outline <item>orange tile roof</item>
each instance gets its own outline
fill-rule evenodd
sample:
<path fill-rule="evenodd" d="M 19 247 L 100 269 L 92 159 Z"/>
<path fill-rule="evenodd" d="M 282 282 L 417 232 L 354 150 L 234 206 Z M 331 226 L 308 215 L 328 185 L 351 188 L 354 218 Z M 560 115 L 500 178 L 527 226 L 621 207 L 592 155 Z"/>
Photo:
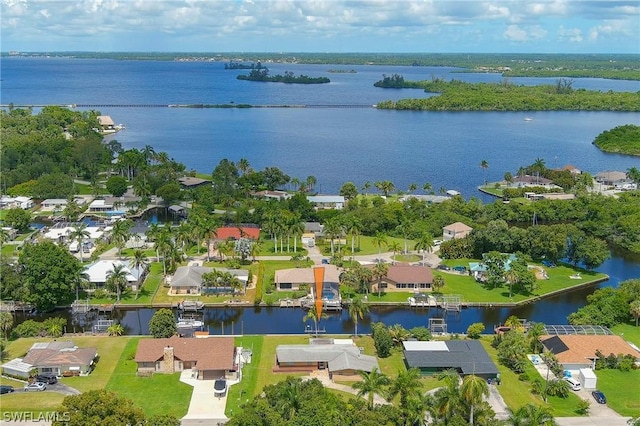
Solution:
<path fill-rule="evenodd" d="M 557 336 L 541 336 L 540 341 L 546 346 L 551 346 L 560 340 L 567 348 L 560 348 L 553 351 L 560 363 L 585 363 L 596 357 L 595 353 L 598 350 L 606 356 L 612 353 L 616 355 L 621 354 L 629 354 L 640 360 L 640 352 L 631 347 L 624 339 L 619 336 L 613 335 L 561 335 Z"/>
<path fill-rule="evenodd" d="M 260 228 L 256 227 L 237 227 L 229 226 L 227 227 L 222 227 L 217 229 L 216 233 L 217 239 L 224 240 L 231 238 L 236 240 L 243 237 L 255 240 L 259 239 L 260 233 Z"/>

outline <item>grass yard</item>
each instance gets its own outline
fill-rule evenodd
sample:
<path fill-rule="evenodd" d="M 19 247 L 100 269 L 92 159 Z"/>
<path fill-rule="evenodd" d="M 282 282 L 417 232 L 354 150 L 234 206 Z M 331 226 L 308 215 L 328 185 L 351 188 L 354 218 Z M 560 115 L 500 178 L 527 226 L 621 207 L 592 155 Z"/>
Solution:
<path fill-rule="evenodd" d="M 229 417 L 235 412 L 239 412 L 241 405 L 251 399 L 261 391 L 256 388 L 260 372 L 260 361 L 263 351 L 264 336 L 258 335 L 253 336 L 246 336 L 234 338 L 236 347 L 240 347 L 247 348 L 252 350 L 252 362 L 249 364 L 243 364 L 242 373 L 242 379 L 239 384 L 234 385 L 229 388 L 225 413 Z"/>
<path fill-rule="evenodd" d="M 75 336 L 70 339 L 79 347 L 96 347 L 100 358 L 93 372 L 88 376 L 63 378 L 59 380 L 65 384 L 84 392 L 95 389 L 103 389 L 111 379 L 124 348 L 132 338 L 128 337 L 82 336 Z M 55 409 L 62 403 L 64 395 L 47 391 L 39 394 L 35 399 L 31 393 L 13 393 L 2 396 L 2 411 L 39 411 Z M 34 342 L 47 342 L 52 340 L 45 338 L 21 338 L 10 343 L 6 350 L 7 359 L 12 359 L 16 357 L 23 357 Z M 17 388 L 22 387 L 24 383 L 1 377 L 0 383 L 10 385 Z M 60 339 L 67 340 L 64 337 Z"/>
<path fill-rule="evenodd" d="M 529 381 L 521 381 L 516 373 L 512 371 L 498 362 L 497 351 L 490 344 L 491 338 L 487 337 L 480 340 L 483 346 L 498 368 L 501 378 L 501 384 L 497 387 L 505 402 L 510 409 L 515 411 L 520 407 L 528 403 L 532 403 L 536 405 L 545 405 L 541 396 L 530 393 L 531 381 L 540 375 L 532 364 L 528 362 L 525 372 L 531 380 Z M 547 404 L 551 409 L 554 417 L 570 417 L 579 416 L 575 410 L 580 398 L 571 392 L 568 398 L 548 397 Z"/>
<path fill-rule="evenodd" d="M 384 374 L 392 378 L 396 377 L 400 371 L 406 371 L 406 367 L 403 358 L 402 350 L 398 348 L 394 348 L 392 351 L 390 356 L 386 358 L 378 358 L 378 363 L 380 367 L 380 371 Z M 364 348 L 364 352 L 366 355 L 377 356 L 373 338 L 369 336 L 362 336 L 355 339 L 356 346 Z"/>
<path fill-rule="evenodd" d="M 379 253 L 379 249 L 373 242 L 374 237 L 368 236 L 356 237 L 355 244 L 355 251 L 354 255 L 358 256 L 361 255 L 371 255 Z M 381 253 L 389 252 L 388 245 L 397 242 L 403 251 L 404 249 L 404 244 L 405 240 L 403 238 L 387 236 L 387 245 L 382 245 L 380 249 Z M 323 243 L 317 244 L 323 254 L 330 256 L 330 244 L 322 242 Z M 407 249 L 412 250 L 415 244 L 415 240 L 407 240 Z M 341 247 L 351 249 L 351 237 L 345 238 L 346 242 L 347 243 Z"/>
<path fill-rule="evenodd" d="M 112 376 L 105 388 L 121 396 L 129 398 L 149 416 L 156 415 L 171 415 L 177 418 L 181 418 L 187 413 L 193 388 L 186 384 L 179 381 L 180 373 L 168 374 L 155 374 L 150 377 L 138 377 L 136 373 L 137 367 L 134 358 L 139 338 L 131 338 L 122 352 Z"/>
<path fill-rule="evenodd" d="M 261 240 L 261 249 L 258 255 L 261 256 L 274 256 L 291 257 L 296 254 L 300 255 L 304 257 L 308 256 L 308 252 L 303 246 L 300 240 L 297 241 L 297 251 L 294 251 L 294 238 L 290 236 L 289 240 L 288 251 L 287 248 L 287 241 L 285 240 L 281 245 L 279 237 L 278 242 L 278 250 L 276 253 L 274 246 L 274 242 L 273 238 Z M 281 251 L 281 246 L 282 248 L 285 251 Z"/>
<path fill-rule="evenodd" d="M 640 370 L 634 370 L 627 372 L 616 370 L 597 370 L 596 373 L 598 379 L 597 384 L 598 389 L 604 393 L 607 399 L 607 405 L 614 410 L 623 416 L 640 417 Z"/>
<path fill-rule="evenodd" d="M 18 254 L 18 250 L 17 252 L 18 245 L 8 243 L 2 244 L 0 249 L 0 253 L 4 256 L 17 256 Z"/>
<path fill-rule="evenodd" d="M 150 265 L 150 270 L 145 280 L 141 289 L 136 298 L 136 293 L 132 291 L 128 291 L 121 295 L 120 303 L 124 305 L 131 304 L 136 304 L 151 305 L 155 294 L 162 280 L 162 263 L 152 262 Z M 116 300 L 116 295 L 114 293 L 108 297 L 101 298 L 91 297 L 89 304 L 113 304 Z"/>
<path fill-rule="evenodd" d="M 544 295 L 551 292 L 564 289 L 592 281 L 605 278 L 605 274 L 573 268 L 563 265 L 552 268 L 544 268 L 550 279 L 537 280 L 538 288 L 531 294 L 513 293 L 510 299 L 509 294 L 509 289 L 506 285 L 492 289 L 488 289 L 474 280 L 471 276 L 465 274 L 451 273 L 439 271 L 434 274 L 445 278 L 445 286 L 440 290 L 444 294 L 461 294 L 464 301 L 471 302 L 503 303 L 518 302 Z M 442 262 L 451 267 L 459 265 L 468 266 L 469 261 L 475 261 L 472 259 L 450 259 Z M 582 279 L 574 279 L 568 278 L 577 272 L 581 274 Z"/>
<path fill-rule="evenodd" d="M 622 337 L 626 340 L 631 342 L 640 347 L 640 326 L 638 327 L 635 326 L 635 322 L 627 324 L 619 324 L 611 328 L 614 333 Z"/>

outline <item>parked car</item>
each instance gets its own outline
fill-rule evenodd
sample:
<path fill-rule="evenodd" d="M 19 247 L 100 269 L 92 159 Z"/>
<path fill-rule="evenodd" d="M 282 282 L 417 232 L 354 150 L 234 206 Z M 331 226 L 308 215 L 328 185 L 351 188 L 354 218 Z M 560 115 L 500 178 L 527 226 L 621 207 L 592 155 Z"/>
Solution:
<path fill-rule="evenodd" d="M 600 404 L 606 404 L 607 402 L 606 398 L 603 392 L 602 392 L 598 390 L 594 390 L 596 391 L 592 391 L 592 395 L 596 401 Z"/>
<path fill-rule="evenodd" d="M 465 273 L 467 272 L 467 268 L 466 267 L 461 265 L 457 265 L 452 268 L 453 270 L 458 272 L 461 273 Z"/>
<path fill-rule="evenodd" d="M 437 266 L 437 269 L 446 271 L 450 271 L 451 269 L 452 268 L 448 266 L 443 264 L 441 264 Z"/>
<path fill-rule="evenodd" d="M 581 390 L 581 386 L 580 382 L 570 377 L 564 377 L 564 380 L 568 383 L 570 387 L 573 391 L 577 391 Z"/>
<path fill-rule="evenodd" d="M 0 385 L 0 394 L 4 394 L 14 392 L 15 390 L 12 386 L 4 385 Z"/>
<path fill-rule="evenodd" d="M 42 391 L 46 390 L 46 384 L 41 382 L 36 382 L 29 384 L 25 385 L 24 389 L 25 393 L 27 391 Z"/>
<path fill-rule="evenodd" d="M 443 241 L 441 240 L 437 240 L 437 239 L 433 241 L 433 245 L 436 246 L 437 246 L 441 245 Z"/>
<path fill-rule="evenodd" d="M 227 388 L 226 379 L 219 379 L 214 381 L 214 396 L 222 397 L 226 394 Z"/>
<path fill-rule="evenodd" d="M 41 382 L 47 384 L 54 384 L 58 382 L 57 377 L 53 374 L 48 374 L 44 373 L 46 374 L 41 374 L 36 376 L 36 380 L 37 382 Z"/>
<path fill-rule="evenodd" d="M 321 261 L 322 264 L 328 264 L 330 263 L 329 259 L 325 258 L 324 257 Z"/>

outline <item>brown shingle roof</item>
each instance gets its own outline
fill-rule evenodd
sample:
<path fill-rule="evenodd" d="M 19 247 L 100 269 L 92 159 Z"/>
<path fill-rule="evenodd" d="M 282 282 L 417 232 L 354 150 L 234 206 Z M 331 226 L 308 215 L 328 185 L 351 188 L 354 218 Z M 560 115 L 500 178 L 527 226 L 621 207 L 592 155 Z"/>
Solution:
<path fill-rule="evenodd" d="M 433 280 L 433 274 L 431 268 L 424 266 L 402 265 L 391 265 L 388 269 L 387 278 L 397 283 L 431 283 Z"/>
<path fill-rule="evenodd" d="M 235 351 L 234 340 L 232 337 L 213 337 L 196 339 L 184 338 L 179 338 L 177 335 L 170 338 L 150 339 L 140 339 L 135 358 L 135 362 L 155 362 L 163 358 L 164 354 L 164 348 L 169 346 L 174 348 L 174 356 L 180 360 L 185 361 L 195 361 L 198 370 L 230 370 L 234 368 L 234 355 Z"/>
<path fill-rule="evenodd" d="M 621 354 L 629 354 L 640 360 L 640 352 L 631 347 L 626 341 L 619 336 L 613 335 L 561 335 L 557 336 L 541 336 L 540 340 L 545 347 L 553 345 L 559 340 L 566 346 L 566 349 L 560 345 L 555 344 L 556 350 L 552 350 L 560 363 L 586 363 L 590 359 L 594 359 L 597 349 L 606 356 L 612 353 L 616 355 Z"/>
<path fill-rule="evenodd" d="M 451 231 L 455 233 L 474 230 L 471 227 L 461 222 L 456 222 L 454 223 L 444 227 L 443 229 L 449 231 Z"/>
<path fill-rule="evenodd" d="M 50 349 L 32 349 L 23 360 L 23 362 L 39 367 L 42 366 L 68 365 L 73 364 L 90 365 L 91 361 L 97 356 L 97 352 L 95 348 L 78 348 L 71 350 L 61 350 L 61 351 Z"/>

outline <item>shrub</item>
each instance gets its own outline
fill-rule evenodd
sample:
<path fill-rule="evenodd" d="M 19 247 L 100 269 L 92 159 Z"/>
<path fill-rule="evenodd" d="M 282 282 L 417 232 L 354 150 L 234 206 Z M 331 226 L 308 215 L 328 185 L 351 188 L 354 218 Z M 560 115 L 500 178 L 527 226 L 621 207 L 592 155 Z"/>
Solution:
<path fill-rule="evenodd" d="M 478 322 L 470 325 L 467 330 L 467 336 L 472 339 L 478 339 L 484 331 L 486 326 L 482 323 Z"/>
<path fill-rule="evenodd" d="M 582 415 L 586 415 L 589 411 L 590 405 L 589 401 L 586 399 L 581 399 L 576 406 L 576 408 L 575 412 L 578 414 Z"/>
<path fill-rule="evenodd" d="M 529 381 L 529 375 L 526 373 L 522 373 L 518 375 L 518 379 L 521 381 L 525 382 Z"/>
<path fill-rule="evenodd" d="M 569 396 L 570 390 L 569 384 L 564 380 L 560 379 L 554 379 L 548 381 L 547 388 L 547 394 L 553 396 L 561 397 L 562 398 L 566 398 Z"/>
<path fill-rule="evenodd" d="M 372 334 L 374 341 L 374 343 L 378 357 L 383 358 L 390 356 L 393 345 L 393 339 L 388 329 L 385 324 L 381 322 L 376 323 L 372 324 Z"/>
<path fill-rule="evenodd" d="M 409 330 L 410 334 L 411 332 L 412 337 L 416 338 L 419 341 L 427 341 L 431 339 L 432 337 L 431 333 L 429 329 L 423 326 L 419 326 L 421 327 L 415 327 Z"/>

